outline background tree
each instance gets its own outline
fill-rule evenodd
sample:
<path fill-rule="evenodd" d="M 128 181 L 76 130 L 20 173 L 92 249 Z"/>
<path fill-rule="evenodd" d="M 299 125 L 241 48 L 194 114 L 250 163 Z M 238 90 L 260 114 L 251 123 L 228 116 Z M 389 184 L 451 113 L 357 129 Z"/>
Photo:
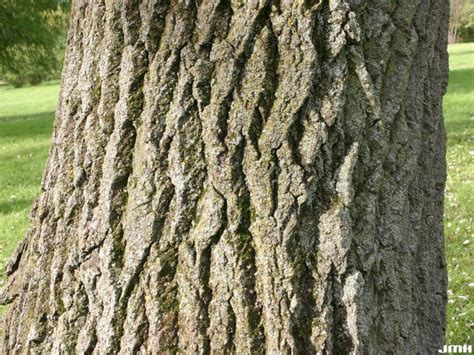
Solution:
<path fill-rule="evenodd" d="M 451 4 L 450 9 L 450 16 L 449 39 L 449 43 L 456 43 L 458 40 L 459 32 L 461 25 L 462 21 L 463 11 L 466 5 L 466 0 L 453 0 L 449 3 Z"/>
<path fill-rule="evenodd" d="M 441 100 L 447 84 L 448 1 L 305 1 L 97 1 L 74 1 L 62 88 L 50 155 L 42 183 L 42 192 L 32 211 L 30 230 L 7 267 L 8 281 L 0 299 L 11 305 L 6 320 L 4 352 L 71 353 L 132 353 L 137 352 L 232 353 L 435 353 L 443 344 L 447 282 L 443 250 L 443 193 L 445 181 L 444 134 Z"/>
<path fill-rule="evenodd" d="M 474 41 L 474 0 L 469 0 L 464 8 L 463 15 L 461 21 L 461 26 L 459 32 L 459 36 L 463 42 L 470 41 Z"/>
<path fill-rule="evenodd" d="M 450 15 L 449 43 L 457 43 L 460 39 L 467 40 L 474 40 L 474 0 L 453 0 L 449 3 L 451 4 Z"/>
<path fill-rule="evenodd" d="M 3 0 L 0 4 L 0 78 L 8 81 L 16 86 L 20 86 L 27 83 L 36 84 L 44 80 L 59 77 L 64 54 L 66 33 L 68 22 L 69 6 L 67 2 L 58 2 L 58 0 Z"/>

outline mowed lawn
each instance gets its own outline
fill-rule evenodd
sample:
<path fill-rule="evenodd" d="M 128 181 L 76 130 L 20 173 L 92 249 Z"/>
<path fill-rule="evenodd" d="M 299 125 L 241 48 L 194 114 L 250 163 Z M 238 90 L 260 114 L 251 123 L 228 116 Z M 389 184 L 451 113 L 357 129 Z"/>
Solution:
<path fill-rule="evenodd" d="M 474 288 L 473 270 L 474 220 L 474 43 L 454 45 L 450 47 L 450 82 L 444 104 L 448 142 L 448 176 L 445 205 L 446 209 L 445 223 L 447 260 L 449 269 L 449 293 L 447 343 L 452 344 L 474 343 L 470 336 L 474 333 L 474 303 L 472 299 Z M 28 214 L 32 201 L 38 193 L 42 172 L 47 156 L 54 114 L 59 88 L 58 83 L 50 83 L 36 87 L 16 89 L 6 86 L 0 86 L 0 267 L 0 284 L 4 284 L 4 266 L 19 240 L 24 236 L 28 223 Z"/>
<path fill-rule="evenodd" d="M 15 89 L 8 86 L 0 86 L 0 244 L 0 283 L 3 283 L 4 269 L 5 264 L 19 241 L 23 237 L 28 224 L 28 215 L 32 202 L 39 192 L 40 180 L 47 156 L 52 129 L 54 112 L 59 91 L 58 82 L 34 87 Z"/>
<path fill-rule="evenodd" d="M 474 245 L 474 43 L 467 43 L 454 45 L 449 47 L 450 59 L 450 78 L 447 95 L 444 100 L 445 121 L 448 139 L 447 153 L 448 177 L 446 190 L 445 209 L 446 257 L 448 265 L 449 286 L 447 342 L 451 344 L 461 344 L 468 343 L 474 346 L 474 304 L 473 300 L 474 288 L 474 261 L 473 257 Z"/>

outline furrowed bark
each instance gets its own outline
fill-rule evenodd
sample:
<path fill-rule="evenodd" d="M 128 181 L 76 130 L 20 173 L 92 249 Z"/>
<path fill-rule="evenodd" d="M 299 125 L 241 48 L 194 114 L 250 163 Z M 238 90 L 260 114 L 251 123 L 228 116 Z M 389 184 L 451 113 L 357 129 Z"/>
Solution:
<path fill-rule="evenodd" d="M 426 354 L 443 347 L 447 279 L 443 243 L 443 197 L 445 177 L 445 139 L 441 103 L 447 81 L 447 52 L 448 1 L 348 1 L 233 1 L 79 1 L 74 2 L 61 92 L 50 153 L 40 195 L 32 210 L 30 230 L 7 267 L 8 281 L 0 299 L 9 305 L 3 349 L 5 353 L 231 353 Z"/>

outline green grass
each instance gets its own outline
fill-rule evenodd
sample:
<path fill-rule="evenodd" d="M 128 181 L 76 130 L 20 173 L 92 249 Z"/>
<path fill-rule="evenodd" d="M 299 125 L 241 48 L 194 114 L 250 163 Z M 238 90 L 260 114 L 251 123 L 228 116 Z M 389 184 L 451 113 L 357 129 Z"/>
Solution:
<path fill-rule="evenodd" d="M 24 236 L 28 223 L 28 214 L 33 200 L 38 193 L 42 172 L 46 161 L 52 128 L 53 117 L 59 90 L 58 82 L 29 88 L 14 89 L 8 86 L 0 86 L 0 226 L 0 284 L 4 283 L 4 266 L 19 240 Z"/>
<path fill-rule="evenodd" d="M 474 43 L 456 44 L 450 47 L 450 82 L 444 104 L 448 142 L 448 176 L 446 196 L 446 249 L 449 272 L 449 293 L 447 343 L 454 344 L 472 343 L 470 336 L 474 331 L 474 306 L 472 300 L 474 287 L 472 276 L 473 264 L 474 173 Z M 59 89 L 58 82 L 36 87 L 16 89 L 7 86 L 0 86 L 0 187 L 0 286 L 4 281 L 3 270 L 6 262 L 20 239 L 24 236 L 28 223 L 28 214 L 32 201 L 38 193 L 41 176 L 47 155 L 52 127 L 52 122 Z"/>
<path fill-rule="evenodd" d="M 447 313 L 448 318 L 447 343 L 454 344 L 473 343 L 474 325 L 474 303 L 472 299 L 474 288 L 473 272 L 474 268 L 473 252 L 474 248 L 474 82 L 474 43 L 455 44 L 449 47 L 450 59 L 450 78 L 447 95 L 444 100 L 444 108 L 448 141 L 447 150 L 448 176 L 446 192 L 445 208 L 446 257 L 448 262 L 449 284 L 449 297 Z"/>

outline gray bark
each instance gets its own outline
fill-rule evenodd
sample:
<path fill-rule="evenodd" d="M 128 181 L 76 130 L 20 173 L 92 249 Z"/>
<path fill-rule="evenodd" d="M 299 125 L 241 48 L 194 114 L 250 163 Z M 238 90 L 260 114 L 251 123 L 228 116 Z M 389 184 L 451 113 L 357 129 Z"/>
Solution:
<path fill-rule="evenodd" d="M 327 1 L 153 0 L 96 1 L 74 0 L 70 34 L 51 149 L 39 196 L 31 213 L 31 228 L 7 267 L 8 281 L 0 299 L 11 304 L 6 319 L 4 353 L 227 353 L 432 354 L 443 345 L 447 278 L 443 247 L 443 195 L 445 179 L 445 138 L 441 102 L 447 81 L 447 40 L 449 9 L 448 0 L 331 0 Z"/>

